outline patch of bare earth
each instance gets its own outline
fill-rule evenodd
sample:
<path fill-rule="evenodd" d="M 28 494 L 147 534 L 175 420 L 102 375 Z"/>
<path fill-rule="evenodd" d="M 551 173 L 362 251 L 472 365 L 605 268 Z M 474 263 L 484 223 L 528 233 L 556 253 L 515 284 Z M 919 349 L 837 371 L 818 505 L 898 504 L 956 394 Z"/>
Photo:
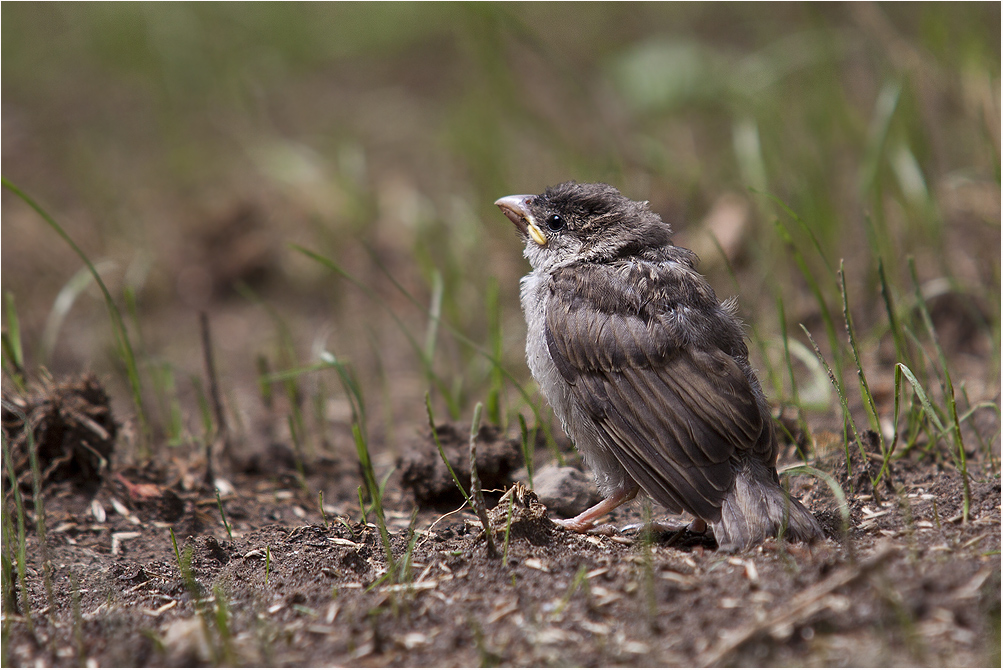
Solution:
<path fill-rule="evenodd" d="M 717 553 L 712 538 L 686 533 L 660 537 L 579 535 L 554 526 L 535 494 L 518 485 L 489 512 L 499 558 L 488 558 L 482 526 L 469 510 L 456 511 L 463 499 L 437 500 L 454 494 L 452 481 L 433 471 L 439 455 L 429 439 L 421 440 L 387 483 L 386 502 L 393 566 L 389 577 L 387 555 L 372 513 L 360 522 L 357 463 L 348 457 L 308 461 L 304 485 L 282 459 L 252 473 L 229 472 L 221 499 L 233 538 L 225 530 L 214 491 L 204 488 L 189 462 L 156 463 L 143 469 L 104 464 L 78 443 L 100 436 L 103 397 L 83 382 L 50 386 L 19 406 L 50 432 L 52 452 L 43 470 L 46 548 L 40 548 L 28 464 L 13 457 L 24 501 L 29 570 L 4 608 L 7 656 L 14 665 L 323 665 L 383 666 L 564 665 L 997 665 L 1000 624 L 1000 479 L 974 473 L 970 520 L 962 519 L 962 481 L 956 470 L 931 458 L 899 460 L 876 492 L 856 459 L 850 472 L 838 460 L 831 469 L 850 497 L 851 521 L 847 535 L 827 484 L 808 478 L 792 479 L 791 488 L 815 511 L 832 537 L 809 548 L 771 541 L 745 554 Z M 483 478 L 499 488 L 511 486 L 519 458 L 508 453 L 519 443 L 491 428 L 482 431 Z M 452 463 L 462 463 L 463 428 L 441 429 Z M 643 520 L 643 503 L 615 511 L 612 521 L 618 525 Z M 17 417 L 4 415 L 9 443 L 20 449 Z M 6 514 L 13 513 L 12 489 L 5 469 Z M 326 491 L 323 515 L 315 492 Z M 412 521 L 416 497 L 423 503 Z"/>

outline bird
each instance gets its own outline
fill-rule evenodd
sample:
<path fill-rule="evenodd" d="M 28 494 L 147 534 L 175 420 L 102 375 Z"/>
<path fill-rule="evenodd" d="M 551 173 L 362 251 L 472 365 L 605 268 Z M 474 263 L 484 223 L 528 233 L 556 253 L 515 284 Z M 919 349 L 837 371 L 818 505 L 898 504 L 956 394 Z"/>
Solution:
<path fill-rule="evenodd" d="M 721 552 L 746 551 L 772 536 L 810 543 L 824 535 L 812 513 L 781 487 L 776 467 L 779 448 L 768 402 L 750 362 L 735 298 L 720 302 L 706 279 L 697 270 L 696 254 L 671 242 L 672 229 L 645 203 L 631 200 L 610 184 L 567 182 L 546 188 L 540 195 L 511 195 L 494 202 L 521 234 L 532 271 L 520 280 L 520 298 L 527 324 L 526 357 L 532 375 L 596 479 L 603 500 L 575 517 L 556 522 L 576 532 L 588 532 L 609 512 L 643 492 L 673 513 L 686 512 L 694 517 L 693 530 L 708 523 Z"/>

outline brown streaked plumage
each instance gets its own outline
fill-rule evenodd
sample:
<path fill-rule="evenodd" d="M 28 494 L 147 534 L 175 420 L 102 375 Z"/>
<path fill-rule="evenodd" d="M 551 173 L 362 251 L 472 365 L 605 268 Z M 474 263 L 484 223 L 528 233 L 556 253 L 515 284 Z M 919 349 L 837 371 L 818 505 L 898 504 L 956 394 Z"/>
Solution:
<path fill-rule="evenodd" d="M 778 447 L 766 400 L 750 364 L 743 332 L 732 302 L 720 303 L 706 280 L 695 270 L 696 255 L 670 243 L 671 228 L 644 204 L 628 200 L 610 185 L 567 183 L 549 188 L 541 195 L 509 196 L 495 202 L 526 238 L 525 254 L 534 270 L 522 280 L 522 303 L 528 325 L 527 360 L 535 379 L 593 472 L 606 500 L 562 525 L 581 531 L 591 528 L 597 519 L 641 490 L 673 512 L 687 512 L 711 524 L 720 547 L 727 550 L 746 549 L 783 530 L 790 539 L 809 541 L 823 535 L 814 517 L 780 487 L 776 467 Z"/>

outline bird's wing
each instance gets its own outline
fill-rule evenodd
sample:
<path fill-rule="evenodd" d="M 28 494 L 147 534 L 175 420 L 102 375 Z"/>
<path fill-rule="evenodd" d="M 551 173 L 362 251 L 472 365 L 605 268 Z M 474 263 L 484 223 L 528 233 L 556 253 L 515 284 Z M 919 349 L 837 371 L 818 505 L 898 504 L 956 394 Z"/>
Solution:
<path fill-rule="evenodd" d="M 612 451 L 633 479 L 652 496 L 672 511 L 686 510 L 710 521 L 718 520 L 720 504 L 734 477 L 729 461 L 737 450 L 754 449 L 766 427 L 748 378 L 731 355 L 707 342 L 695 343 L 685 337 L 685 311 L 696 306 L 665 301 L 655 305 L 638 298 L 637 283 L 610 274 L 613 270 L 594 265 L 583 282 L 582 270 L 556 275 L 546 311 L 546 342 L 555 364 L 581 405 L 596 422 L 602 446 Z M 676 282 L 669 269 L 660 274 L 649 269 L 645 282 Z M 660 295 L 649 286 L 642 296 Z M 678 293 L 671 289 L 662 296 Z"/>

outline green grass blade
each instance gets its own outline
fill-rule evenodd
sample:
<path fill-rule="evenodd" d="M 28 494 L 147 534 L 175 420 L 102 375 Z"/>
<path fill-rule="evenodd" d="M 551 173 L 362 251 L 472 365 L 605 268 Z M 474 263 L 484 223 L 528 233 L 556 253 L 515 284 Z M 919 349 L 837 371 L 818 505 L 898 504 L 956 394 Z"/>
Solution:
<path fill-rule="evenodd" d="M 426 391 L 425 398 L 426 408 L 429 426 L 435 443 L 441 458 L 448 470 L 454 482 L 464 499 L 472 506 L 472 502 L 451 465 L 440 442 L 436 427 L 431 404 L 430 394 Z"/>
<path fill-rule="evenodd" d="M 167 361 L 150 366 L 150 375 L 154 392 L 159 408 L 160 414 L 164 421 L 164 428 L 169 446 L 175 447 L 184 443 L 185 439 L 184 420 L 177 392 L 173 367 Z"/>
<path fill-rule="evenodd" d="M 929 420 L 936 428 L 938 435 L 943 435 L 947 430 L 924 389 L 910 368 L 901 362 L 897 365 L 911 385 L 914 392 L 920 400 L 925 413 Z"/>
<path fill-rule="evenodd" d="M 893 435 L 892 442 L 888 449 L 889 458 L 894 452 L 900 438 L 899 422 L 902 390 L 901 392 L 902 372 L 898 365 L 896 365 L 894 376 L 894 399 L 892 423 L 893 427 Z"/>
<path fill-rule="evenodd" d="M 26 526 L 23 500 L 14 467 L 7 467 L 17 521 L 17 541 L 15 555 L 22 602 L 22 612 L 30 632 L 34 636 L 35 632 L 33 620 L 31 614 L 31 605 L 27 580 Z M 6 429 L 0 433 L 4 462 L 12 465 L 9 443 Z M 25 430 L 31 430 L 25 423 Z M 8 405 L 5 409 L 14 409 Z"/>
<path fill-rule="evenodd" d="M 177 542 L 176 541 L 176 537 L 172 527 L 169 528 L 169 533 L 176 559 L 180 569 L 181 565 L 181 557 Z"/>
<path fill-rule="evenodd" d="M 413 573 L 413 556 L 414 550 L 417 544 L 418 534 L 414 531 L 419 510 L 416 506 L 412 512 L 407 532 L 406 547 L 406 551 L 400 566 L 398 578 L 398 583 L 407 584 L 412 582 L 414 578 Z"/>
<path fill-rule="evenodd" d="M 3 369 L 7 371 L 15 387 L 20 391 L 24 391 L 25 387 L 24 358 L 19 319 L 15 306 L 13 293 L 5 292 L 4 297 L 4 308 L 7 331 L 2 333 L 2 343 Z"/>
<path fill-rule="evenodd" d="M 510 488 L 509 501 L 507 513 L 507 520 L 503 542 L 502 565 L 505 566 L 508 564 L 508 552 L 510 536 L 510 532 L 513 519 L 513 514 L 515 497 Z"/>
<path fill-rule="evenodd" d="M 480 520 L 484 529 L 487 546 L 487 554 L 489 558 L 499 558 L 494 542 L 493 533 L 487 511 L 476 462 L 476 442 L 480 427 L 481 416 L 483 408 L 482 403 L 478 402 L 474 409 L 469 438 L 469 454 L 471 478 L 471 499 L 472 505 Z"/>
<path fill-rule="evenodd" d="M 886 451 L 876 406 L 871 393 L 861 361 L 854 327 L 848 304 L 849 300 L 846 286 L 843 262 L 841 260 L 838 276 L 842 302 L 843 315 L 852 354 L 856 368 L 862 398 L 872 429 L 878 436 L 882 454 Z"/>
<path fill-rule="evenodd" d="M 328 529 L 329 523 L 326 513 L 324 509 L 323 494 L 323 490 L 318 490 L 318 509 L 320 513 L 322 520 L 323 526 Z"/>
<path fill-rule="evenodd" d="M 365 436 L 366 416 L 366 407 L 361 387 L 359 382 L 351 368 L 348 364 L 340 360 L 331 352 L 323 351 L 320 355 L 322 364 L 335 369 L 351 404 L 353 421 L 359 424 Z"/>
<path fill-rule="evenodd" d="M 24 366 L 24 358 L 20 325 L 17 311 L 15 305 L 14 295 L 7 290 L 4 294 L 4 306 L 7 325 L 5 355 L 9 356 L 14 367 L 19 370 L 23 370 Z"/>
<path fill-rule="evenodd" d="M 849 424 L 853 433 L 854 439 L 858 446 L 863 462 L 867 462 L 868 458 L 855 423 L 850 412 L 845 394 L 832 369 L 822 354 L 817 344 L 806 327 L 802 323 L 801 327 L 810 341 L 818 359 L 825 369 L 831 383 L 837 394 L 843 413 L 844 421 Z M 851 474 L 851 467 L 849 451 L 849 446 L 845 444 L 846 452 L 846 460 L 847 474 Z"/>
<path fill-rule="evenodd" d="M 898 365 L 912 386 L 914 391 L 919 398 L 927 417 L 936 427 L 938 436 L 944 436 L 949 430 L 956 441 L 957 450 L 951 453 L 963 480 L 963 519 L 967 522 L 971 505 L 969 475 L 967 469 L 967 461 L 965 452 L 959 436 L 960 429 L 957 423 L 956 405 L 954 409 L 953 420 L 951 424 L 945 426 L 935 409 L 928 395 L 909 368 L 900 363 Z"/>
<path fill-rule="evenodd" d="M 230 541 L 233 542 L 232 530 L 230 525 L 227 520 L 218 487 L 215 490 L 215 495 L 218 507 L 224 527 Z"/>
<path fill-rule="evenodd" d="M 444 288 L 442 273 L 437 269 L 433 271 L 430 304 L 428 308 L 429 320 L 426 333 L 424 352 L 425 359 L 432 365 L 435 355 L 439 323 L 441 319 L 442 303 Z"/>
<path fill-rule="evenodd" d="M 936 352 L 943 376 L 945 387 L 944 393 L 947 406 L 947 411 L 951 421 L 951 433 L 955 446 L 955 458 L 962 476 L 964 497 L 963 516 L 964 521 L 968 522 L 971 502 L 969 475 L 967 468 L 967 458 L 957 410 L 955 391 L 946 357 L 941 346 L 928 309 L 922 295 L 914 257 L 909 257 L 908 262 L 909 268 L 915 291 L 918 305 L 923 321 Z"/>
<path fill-rule="evenodd" d="M 791 354 L 790 339 L 788 334 L 785 309 L 782 297 L 778 292 L 776 301 L 781 332 L 781 340 L 783 344 L 784 362 L 788 372 L 788 376 L 791 386 L 791 400 L 798 412 L 798 424 L 802 432 L 806 436 L 810 435 L 810 430 L 804 408 L 800 400 L 799 389 L 794 370 Z M 799 444 L 798 451 L 802 449 Z M 806 454 L 800 454 L 803 458 Z"/>
<path fill-rule="evenodd" d="M 881 291 L 898 360 L 912 366 L 912 361 L 910 357 L 905 339 L 894 304 L 893 299 L 886 276 L 883 260 L 879 256 L 878 261 L 878 274 Z"/>
<path fill-rule="evenodd" d="M 365 485 L 368 490 L 370 499 L 373 504 L 373 510 L 376 514 L 378 530 L 386 554 L 388 574 L 392 574 L 396 568 L 388 531 L 386 525 L 385 514 L 380 495 L 380 489 L 376 478 L 367 444 L 358 423 L 353 423 L 352 430 L 353 437 L 363 476 Z"/>
<path fill-rule="evenodd" d="M 52 583 L 52 566 L 48 548 L 46 515 L 42 485 L 41 467 L 38 458 L 38 451 L 34 435 L 34 427 L 25 414 L 17 412 L 24 428 L 27 439 L 27 448 L 32 476 L 32 489 L 35 512 L 36 532 L 38 536 L 38 544 L 41 555 L 43 582 L 49 607 L 54 609 L 56 605 Z"/>
<path fill-rule="evenodd" d="M 85 264 L 102 292 L 112 322 L 117 348 L 125 364 L 140 427 L 140 437 L 139 446 L 141 458 L 149 457 L 150 428 L 143 405 L 141 384 L 137 362 L 121 313 L 94 265 L 83 251 L 54 219 L 26 193 L 5 178 L 0 178 L 2 185 L 12 192 L 42 217 L 45 222 L 63 239 Z"/>

